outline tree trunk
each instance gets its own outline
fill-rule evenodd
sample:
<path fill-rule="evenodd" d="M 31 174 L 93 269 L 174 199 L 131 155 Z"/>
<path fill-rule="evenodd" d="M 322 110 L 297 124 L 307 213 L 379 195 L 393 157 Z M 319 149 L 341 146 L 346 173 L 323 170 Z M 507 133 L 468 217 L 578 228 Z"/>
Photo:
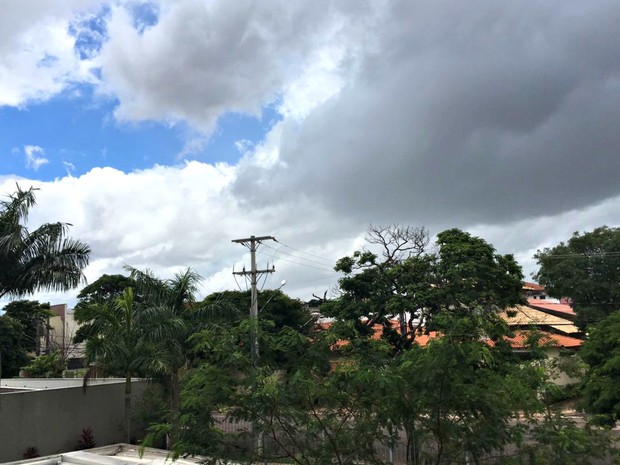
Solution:
<path fill-rule="evenodd" d="M 173 367 L 171 374 L 171 387 L 170 385 L 171 393 L 170 403 L 171 419 L 170 418 L 171 429 L 168 441 L 168 449 L 170 449 L 178 442 L 179 438 L 180 424 L 179 426 L 180 414 L 180 392 L 179 367 Z"/>
<path fill-rule="evenodd" d="M 124 442 L 130 445 L 131 437 L 131 373 L 127 371 L 125 381 L 125 388 L 124 411 Z"/>

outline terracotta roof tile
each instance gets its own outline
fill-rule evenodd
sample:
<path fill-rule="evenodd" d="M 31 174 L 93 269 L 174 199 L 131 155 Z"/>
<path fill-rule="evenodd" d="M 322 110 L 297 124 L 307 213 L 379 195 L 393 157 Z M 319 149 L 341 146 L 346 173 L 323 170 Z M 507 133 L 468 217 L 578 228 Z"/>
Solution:
<path fill-rule="evenodd" d="M 539 291 L 543 291 L 545 290 L 544 286 L 542 286 L 536 283 L 530 282 L 523 282 L 522 287 L 523 290 Z"/>
<path fill-rule="evenodd" d="M 539 344 L 544 345 L 549 345 L 553 347 L 570 348 L 577 348 L 582 346 L 584 341 L 579 339 L 567 336 L 550 333 L 541 331 L 537 332 L 540 335 Z M 515 336 L 511 338 L 506 338 L 513 349 L 524 349 L 528 347 L 527 342 L 532 333 L 529 331 L 514 331 Z"/>
<path fill-rule="evenodd" d="M 528 305 L 535 308 L 543 310 L 547 310 L 559 313 L 564 314 L 569 317 L 575 317 L 575 313 L 572 307 L 567 303 L 559 303 L 549 302 L 542 299 L 528 299 Z"/>

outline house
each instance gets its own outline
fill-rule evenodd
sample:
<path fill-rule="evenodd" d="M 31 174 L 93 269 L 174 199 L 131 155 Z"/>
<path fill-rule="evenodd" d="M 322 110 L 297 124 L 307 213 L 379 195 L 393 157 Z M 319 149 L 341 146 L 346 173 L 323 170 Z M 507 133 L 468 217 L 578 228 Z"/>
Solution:
<path fill-rule="evenodd" d="M 51 315 L 39 333 L 38 354 L 47 354 L 59 352 L 61 359 L 68 369 L 82 368 L 85 352 L 85 347 L 83 343 L 79 344 L 74 344 L 73 339 L 79 326 L 74 319 L 73 309 L 70 309 L 67 304 L 58 304 L 50 306 Z"/>
<path fill-rule="evenodd" d="M 545 331 L 554 334 L 558 334 L 580 338 L 581 334 L 579 329 L 574 323 L 574 319 L 568 318 L 560 312 L 554 312 L 550 313 L 539 308 L 528 305 L 519 305 L 500 312 L 499 316 L 506 322 L 511 329 L 518 330 L 530 330 L 535 329 Z"/>
<path fill-rule="evenodd" d="M 548 314 L 557 316 L 571 321 L 575 321 L 576 315 L 574 310 L 567 299 L 563 299 L 559 300 L 555 299 L 547 299 L 543 300 L 539 299 L 528 299 L 527 305 L 532 308 L 536 309 Z"/>
<path fill-rule="evenodd" d="M 523 282 L 522 289 L 522 294 L 528 299 L 546 299 L 546 292 L 544 287 L 536 283 L 530 282 Z"/>

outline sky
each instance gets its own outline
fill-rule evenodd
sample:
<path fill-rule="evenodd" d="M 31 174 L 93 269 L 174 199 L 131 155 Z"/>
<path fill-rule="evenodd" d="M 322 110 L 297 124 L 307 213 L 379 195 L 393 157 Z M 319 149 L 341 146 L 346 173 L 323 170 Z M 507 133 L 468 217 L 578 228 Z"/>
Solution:
<path fill-rule="evenodd" d="M 620 3 L 615 0 L 563 0 L 506 2 L 495 0 L 316 0 L 308 3 L 285 0 L 152 0 L 4 0 L 0 26 L 0 195 L 9 196 L 18 186 L 39 188 L 27 227 L 58 221 L 71 223 L 70 235 L 92 246 L 92 259 L 84 274 L 89 283 L 106 274 L 124 273 L 124 265 L 150 270 L 165 279 L 191 266 L 203 276 L 201 295 L 227 289 L 247 289 L 247 283 L 231 273 L 249 267 L 249 251 L 231 240 L 255 235 L 276 237 L 258 248 L 258 266 L 277 268 L 259 286 L 274 289 L 285 279 L 284 293 L 304 299 L 333 292 L 338 276 L 332 269 L 337 259 L 362 247 L 367 226 L 397 224 L 426 227 L 433 235 L 455 226 L 490 241 L 500 253 L 514 253 L 528 278 L 537 270 L 534 252 L 601 225 L 620 226 L 620 53 Z M 31 297 L 53 303 L 74 302 L 79 289 L 65 293 L 38 293 Z"/>

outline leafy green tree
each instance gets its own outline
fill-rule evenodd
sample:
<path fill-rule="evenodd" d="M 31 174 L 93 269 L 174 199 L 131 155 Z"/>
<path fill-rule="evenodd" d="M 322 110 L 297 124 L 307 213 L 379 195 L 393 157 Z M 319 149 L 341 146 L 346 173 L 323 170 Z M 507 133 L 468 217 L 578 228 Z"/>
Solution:
<path fill-rule="evenodd" d="M 27 364 L 29 359 L 27 354 L 28 350 L 28 342 L 25 336 L 24 328 L 20 321 L 8 315 L 0 315 L 0 377 L 12 377 L 17 375 L 21 367 Z"/>
<path fill-rule="evenodd" d="M 581 358 L 588 364 L 583 390 L 585 407 L 591 412 L 598 415 L 597 420 L 602 424 L 615 425 L 620 418 L 620 341 L 617 337 L 620 333 L 620 312 L 615 312 L 595 325 L 590 327 L 589 335 L 580 353 Z"/>
<path fill-rule="evenodd" d="M 237 390 L 244 382 L 244 374 L 250 373 L 252 369 L 249 356 L 239 343 L 240 340 L 248 340 L 249 334 L 241 334 L 238 327 L 211 326 L 196 333 L 191 338 L 194 351 L 203 354 L 197 366 L 187 373 L 180 395 L 181 409 L 178 438 L 170 447 L 173 458 L 188 454 L 206 457 L 230 459 L 239 457 L 238 451 L 231 451 L 231 441 L 218 426 L 218 422 L 229 407 L 235 403 L 234 397 Z M 162 437 L 170 436 L 173 427 L 168 416 L 152 424 L 147 435 L 142 443 L 149 446 L 155 444 Z"/>
<path fill-rule="evenodd" d="M 321 306 L 322 313 L 335 318 L 334 331 L 353 346 L 374 334 L 378 324 L 382 329 L 382 338 L 393 347 L 393 359 L 388 362 L 395 390 L 404 394 L 385 406 L 391 410 L 391 427 L 405 432 L 409 463 L 421 463 L 429 458 L 428 444 L 436 444 L 434 460 L 459 456 L 468 460 L 515 439 L 516 432 L 510 425 L 519 407 L 509 400 L 516 399 L 514 387 L 520 386 L 522 397 L 534 391 L 520 384 L 506 384 L 507 373 L 515 369 L 517 363 L 503 339 L 510 331 L 498 317 L 498 311 L 521 302 L 522 271 L 512 256 L 497 254 L 492 246 L 482 239 L 456 229 L 450 229 L 438 234 L 434 250 L 428 251 L 424 242 L 405 241 L 396 227 L 371 229 L 370 244 L 380 244 L 383 250 L 382 258 L 367 249 L 339 260 L 336 269 L 346 274 L 340 281 L 341 296 L 335 300 Z M 414 341 L 422 332 L 436 331 L 442 336 L 424 349 L 417 348 Z M 496 408 L 484 402 L 486 398 L 502 402 Z M 402 250 L 410 247 L 413 253 L 402 254 Z M 396 317 L 399 322 L 396 328 L 392 322 Z M 486 423 L 477 423 L 487 415 Z M 465 438 L 465 431 L 473 434 Z M 487 423 L 490 429 L 481 429 Z"/>
<path fill-rule="evenodd" d="M 17 191 L 6 200 L 0 201 L 0 297 L 7 295 L 22 295 L 31 293 L 38 289 L 55 290 L 69 290 L 79 285 L 83 278 L 82 271 L 89 261 L 90 248 L 82 242 L 66 237 L 69 223 L 47 223 L 30 232 L 25 225 L 30 208 L 35 205 L 34 187 L 24 191 L 17 185 Z"/>
<path fill-rule="evenodd" d="M 523 301 L 520 292 L 523 277 L 521 269 L 512 256 L 496 254 L 494 248 L 484 240 L 457 229 L 449 229 L 437 235 L 436 250 L 432 252 L 416 249 L 416 253 L 397 259 L 387 253 L 382 261 L 371 251 L 359 251 L 338 261 L 335 269 L 346 274 L 339 281 L 341 294 L 338 299 L 322 305 L 321 310 L 324 315 L 352 322 L 359 337 L 367 337 L 375 333 L 375 325 L 381 325 L 383 337 L 392 344 L 397 352 L 410 348 L 416 337 L 422 330 L 445 330 L 441 315 L 474 315 L 478 318 L 487 318 L 490 323 L 496 323 L 498 310 Z M 488 324 L 477 328 L 493 332 L 496 324 Z M 400 320 L 396 329 L 392 322 L 395 317 Z M 485 336 L 494 337 L 490 333 Z"/>
<path fill-rule="evenodd" d="M 46 329 L 48 319 L 51 315 L 49 302 L 42 304 L 37 301 L 21 300 L 8 303 L 4 308 L 5 314 L 17 320 L 22 324 L 25 338 L 24 347 L 27 352 L 36 352 L 38 355 L 40 351 L 39 343 L 40 339 Z"/>
<path fill-rule="evenodd" d="M 141 366 L 147 359 L 151 348 L 145 340 L 145 317 L 134 303 L 133 289 L 129 287 L 124 290 L 122 295 L 105 300 L 96 300 L 75 309 L 75 320 L 85 328 L 84 334 L 90 335 L 86 340 L 86 362 L 92 367 L 86 378 L 93 374 L 93 370 L 102 370 L 106 374 L 119 375 L 125 378 L 124 419 L 125 440 L 128 444 L 131 440 L 131 378 L 141 372 Z"/>
<path fill-rule="evenodd" d="M 519 444 L 525 429 L 520 417 L 536 412 L 538 406 L 536 389 L 540 381 L 535 375 L 528 373 L 528 368 L 520 366 L 507 343 L 500 339 L 493 343 L 480 337 L 481 330 L 478 326 L 487 324 L 486 319 L 456 314 L 449 317 L 451 325 L 446 322 L 444 335 L 431 340 L 425 347 L 415 347 L 398 357 L 395 361 L 402 388 L 402 397 L 394 402 L 394 424 L 401 426 L 406 435 L 410 448 L 409 463 L 479 463 L 484 457 L 501 450 L 508 445 Z"/>
<path fill-rule="evenodd" d="M 276 334 L 288 327 L 304 334 L 309 334 L 313 327 L 315 320 L 307 306 L 299 300 L 291 298 L 279 290 L 262 290 L 259 295 L 259 303 L 258 322 L 260 331 L 270 334 Z M 219 292 L 209 295 L 202 301 L 201 305 L 217 313 L 230 316 L 240 321 L 248 315 L 251 301 L 251 294 L 249 290 L 244 292 L 236 291 L 227 291 Z M 281 352 L 273 351 L 271 346 L 267 344 L 260 344 L 259 354 L 264 363 L 267 359 L 276 362 L 282 368 L 295 362 L 295 358 L 289 359 L 287 354 Z"/>
<path fill-rule="evenodd" d="M 77 297 L 78 301 L 76 307 L 87 305 L 96 302 L 105 302 L 122 296 L 127 288 L 135 288 L 136 282 L 130 277 L 118 274 L 112 275 L 104 274 L 96 280 L 82 289 Z M 134 296 L 135 299 L 140 296 Z"/>
<path fill-rule="evenodd" d="M 341 465 L 349 463 L 381 463 L 388 438 L 387 433 L 388 419 L 383 409 L 398 393 L 390 391 L 391 385 L 382 364 L 370 363 L 369 351 L 381 351 L 382 342 L 373 341 L 370 345 L 380 347 L 366 347 L 362 353 L 351 352 L 346 363 L 340 363 L 329 369 L 329 347 L 330 335 L 324 340 L 315 339 L 312 344 L 300 339 L 300 334 L 290 333 L 277 335 L 276 344 L 297 351 L 302 343 L 308 345 L 296 364 L 284 376 L 277 370 L 261 370 L 258 374 L 254 389 L 245 391 L 247 396 L 239 402 L 244 408 L 236 410 L 239 417 L 254 421 L 260 431 L 264 432 L 277 447 L 270 454 L 275 455 L 280 451 L 298 464 L 336 463 Z"/>
<path fill-rule="evenodd" d="M 109 275 L 105 274 L 90 284 L 84 287 L 77 296 L 78 300 L 75 308 L 76 314 L 82 315 L 82 309 L 90 306 L 94 304 L 106 304 L 115 302 L 125 294 L 127 288 L 132 288 L 132 297 L 135 303 L 140 301 L 140 296 L 135 296 L 135 281 L 129 277 L 121 275 Z M 86 324 L 82 324 L 78 328 L 74 336 L 74 343 L 80 343 L 92 338 L 97 338 L 98 334 L 92 332 L 97 330 L 96 325 Z"/>
<path fill-rule="evenodd" d="M 423 281 L 429 271 L 430 263 L 429 256 L 425 253 L 428 242 L 428 232 L 423 228 L 414 228 L 395 225 L 386 227 L 370 225 L 366 239 L 373 250 L 365 249 L 355 252 L 352 256 L 340 258 L 334 269 L 345 274 L 339 281 L 341 295 L 337 300 L 325 303 L 321 307 L 321 311 L 324 315 L 354 322 L 357 331 L 362 335 L 368 336 L 374 332 L 373 327 L 378 324 L 383 326 L 385 335 L 399 350 L 411 345 L 417 328 L 410 316 L 419 313 L 418 302 L 412 298 L 411 289 L 406 289 L 413 282 Z M 400 334 L 395 331 L 390 320 L 397 317 Z"/>
<path fill-rule="evenodd" d="M 531 432 L 532 444 L 525 444 L 520 451 L 520 457 L 528 456 L 530 463 L 544 465 L 597 465 L 603 463 L 617 463 L 618 453 L 615 439 L 609 430 L 599 428 L 589 424 L 579 425 L 573 420 L 563 415 L 559 412 L 555 412 L 544 416 L 543 420 L 534 426 Z"/>
<path fill-rule="evenodd" d="M 555 247 L 539 250 L 534 257 L 540 267 L 536 277 L 539 283 L 544 286 L 550 295 L 557 298 L 570 298 L 577 317 L 577 324 L 584 330 L 589 324 L 594 324 L 620 308 L 620 229 L 603 226 L 582 234 L 575 232 L 568 242 L 562 242 Z"/>
<path fill-rule="evenodd" d="M 311 330 L 313 321 L 312 316 L 302 301 L 287 296 L 281 290 L 262 290 L 259 295 L 259 319 L 272 321 L 274 325 L 273 330 L 277 332 L 286 327 L 307 333 Z M 248 313 L 251 302 L 251 291 L 224 291 L 211 294 L 202 301 L 202 305 L 217 308 L 223 312 L 228 311 L 232 314 L 243 317 Z"/>
<path fill-rule="evenodd" d="M 62 377 L 62 373 L 64 369 L 59 353 L 55 352 L 50 354 L 40 355 L 34 358 L 28 365 L 23 368 L 28 372 L 28 377 L 37 378 L 57 378 Z"/>
<path fill-rule="evenodd" d="M 139 305 L 147 323 L 144 328 L 146 340 L 153 345 L 154 350 L 144 366 L 149 373 L 167 378 L 167 386 L 170 397 L 169 432 L 169 447 L 173 447 L 179 439 L 179 430 L 181 406 L 180 394 L 182 377 L 191 365 L 193 355 L 191 335 L 219 321 L 225 320 L 230 317 L 222 314 L 217 306 L 198 305 L 196 298 L 201 276 L 191 269 L 176 274 L 173 278 L 163 280 L 156 277 L 150 272 L 130 269 L 132 279 L 136 280 L 136 286 L 144 301 Z"/>
<path fill-rule="evenodd" d="M 472 319 L 455 315 L 470 321 L 453 324 L 454 331 L 424 347 L 413 345 L 411 349 L 394 356 L 390 345 L 386 341 L 358 338 L 343 346 L 337 344 L 341 330 L 330 330 L 313 335 L 311 339 L 289 328 L 277 334 L 261 333 L 263 344 L 296 357 L 296 363 L 283 372 L 272 361 L 263 361 L 256 371 L 252 369 L 246 346 L 238 342 L 247 340 L 249 325 L 237 327 L 240 333 L 205 331 L 194 337 L 195 342 L 213 355 L 189 375 L 182 394 L 182 432 L 175 454 L 193 453 L 218 458 L 241 459 L 231 444 L 239 445 L 239 437 L 235 440 L 218 428 L 217 414 L 223 412 L 231 419 L 248 421 L 269 440 L 259 456 L 252 447 L 245 447 L 246 459 L 260 461 L 284 456 L 298 464 L 309 465 L 328 463 L 384 463 L 386 448 L 398 442 L 401 432 L 407 432 L 409 464 L 476 462 L 509 444 L 518 443 L 525 429 L 519 415 L 537 409 L 537 378 L 519 364 L 507 345 L 480 340 L 476 328 L 464 333 L 465 327 L 486 323 L 486 319 Z"/>
<path fill-rule="evenodd" d="M 298 464 L 349 463 L 360 460 L 377 461 L 380 449 L 376 448 L 385 436 L 383 428 L 386 417 L 377 414 L 388 386 L 378 365 L 366 365 L 352 361 L 332 369 L 330 364 L 331 348 L 336 339 L 330 332 L 312 336 L 312 341 L 305 335 L 287 326 L 277 333 L 260 332 L 261 344 L 286 358 L 295 358 L 296 362 L 283 371 L 273 359 L 261 359 L 258 368 L 252 364 L 247 344 L 253 324 L 247 319 L 232 328 L 212 328 L 202 331 L 192 338 L 198 350 L 211 355 L 187 376 L 182 395 L 181 435 L 173 450 L 175 455 L 192 454 L 206 455 L 215 459 L 226 459 L 260 461 L 284 457 Z M 223 415 L 235 422 L 242 421 L 253 425 L 253 434 L 227 434 L 218 427 Z M 263 447 L 256 449 L 256 437 L 264 437 Z M 169 431 L 170 425 L 158 425 L 159 431 Z M 374 341 L 375 345 L 383 347 L 385 343 Z M 391 398 L 398 393 L 390 392 Z"/>

